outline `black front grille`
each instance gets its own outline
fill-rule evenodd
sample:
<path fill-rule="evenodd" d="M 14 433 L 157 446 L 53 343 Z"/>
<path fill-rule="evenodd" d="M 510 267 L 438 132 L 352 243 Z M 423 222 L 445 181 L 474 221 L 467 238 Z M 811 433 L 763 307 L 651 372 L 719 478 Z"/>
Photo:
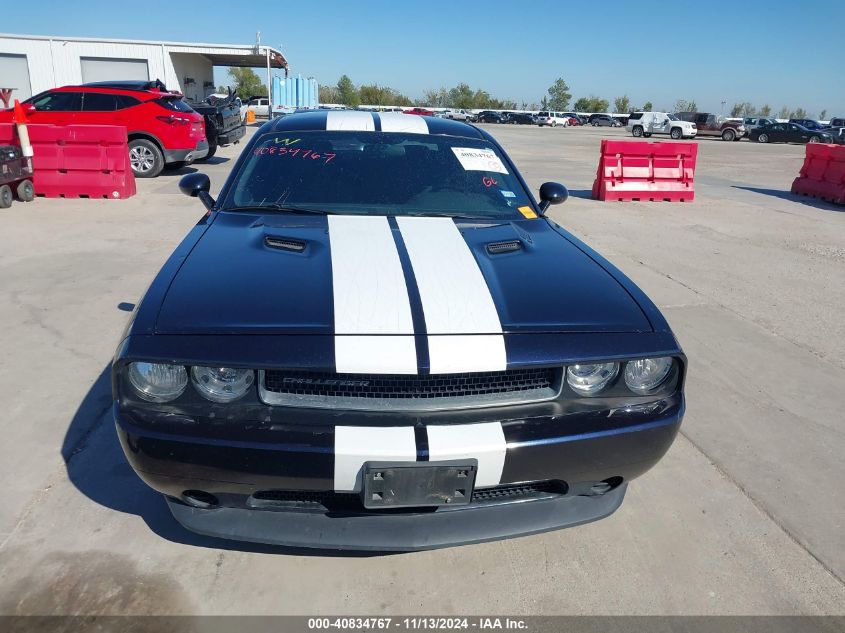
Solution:
<path fill-rule="evenodd" d="M 559 368 L 530 368 L 501 371 L 432 375 L 345 374 L 272 370 L 264 371 L 264 389 L 271 393 L 334 398 L 398 399 L 429 399 L 483 396 L 553 389 L 558 382 Z"/>

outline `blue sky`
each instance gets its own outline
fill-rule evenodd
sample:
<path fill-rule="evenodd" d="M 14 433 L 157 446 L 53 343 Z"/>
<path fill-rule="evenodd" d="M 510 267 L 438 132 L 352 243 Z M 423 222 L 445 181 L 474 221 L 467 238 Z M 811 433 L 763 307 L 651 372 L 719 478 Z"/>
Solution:
<path fill-rule="evenodd" d="M 845 36 L 839 25 L 843 16 L 843 0 L 803 0 L 797 13 L 793 2 L 783 0 L 722 2 L 718 0 L 625 2 L 479 0 L 460 2 L 391 0 L 386 2 L 256 0 L 249 2 L 227 0 L 117 2 L 104 0 L 39 0 L 36 20 L 30 3 L 12 2 L 3 8 L 3 32 L 224 43 L 252 43 L 260 29 L 263 42 L 281 48 L 291 64 L 291 72 L 316 77 L 321 84 L 333 84 L 345 72 L 357 83 L 377 83 L 393 87 L 414 98 L 430 88 L 450 87 L 461 81 L 517 103 L 539 101 L 556 77 L 565 78 L 575 98 L 595 94 L 610 100 L 626 93 L 636 107 L 650 100 L 657 109 L 670 109 L 677 98 L 695 99 L 700 109 L 719 113 L 722 102 L 750 101 L 757 105 L 803 107 L 816 117 L 824 108 L 828 115 L 845 116 Z"/>

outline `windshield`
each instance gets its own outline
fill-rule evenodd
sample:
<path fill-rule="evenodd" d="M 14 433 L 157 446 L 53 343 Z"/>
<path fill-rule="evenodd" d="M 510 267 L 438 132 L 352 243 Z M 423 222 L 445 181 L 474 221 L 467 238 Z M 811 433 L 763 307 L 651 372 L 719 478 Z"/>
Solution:
<path fill-rule="evenodd" d="M 514 219 L 533 213 L 530 198 L 499 152 L 487 141 L 469 138 L 398 133 L 316 131 L 267 134 L 260 138 L 243 164 L 221 208 L 227 210 L 261 207 L 280 207 L 330 213 L 373 215 L 418 215 L 435 214 Z"/>
<path fill-rule="evenodd" d="M 672 114 L 667 114 L 668 119 L 674 121 L 678 121 L 681 120 L 677 118 L 677 117 Z"/>

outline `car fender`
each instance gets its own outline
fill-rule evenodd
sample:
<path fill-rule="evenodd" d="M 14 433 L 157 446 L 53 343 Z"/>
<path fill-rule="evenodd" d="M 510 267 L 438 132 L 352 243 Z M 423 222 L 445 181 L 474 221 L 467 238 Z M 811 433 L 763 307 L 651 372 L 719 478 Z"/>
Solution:
<path fill-rule="evenodd" d="M 155 326 L 160 308 L 174 278 L 196 245 L 217 217 L 217 212 L 207 212 L 187 234 L 166 261 L 155 277 L 144 296 L 139 302 L 133 315 L 133 319 L 124 336 L 124 340 L 128 335 L 143 334 L 154 334 Z"/>

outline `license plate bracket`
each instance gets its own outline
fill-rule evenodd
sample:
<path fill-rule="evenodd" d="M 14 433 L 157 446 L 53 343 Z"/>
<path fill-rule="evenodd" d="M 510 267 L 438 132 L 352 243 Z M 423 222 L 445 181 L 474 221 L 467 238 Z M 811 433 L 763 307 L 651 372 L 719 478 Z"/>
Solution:
<path fill-rule="evenodd" d="M 467 505 L 471 499 L 478 467 L 477 459 L 456 460 L 431 462 L 365 462 L 363 469 L 362 501 L 365 508 L 370 509 Z"/>

